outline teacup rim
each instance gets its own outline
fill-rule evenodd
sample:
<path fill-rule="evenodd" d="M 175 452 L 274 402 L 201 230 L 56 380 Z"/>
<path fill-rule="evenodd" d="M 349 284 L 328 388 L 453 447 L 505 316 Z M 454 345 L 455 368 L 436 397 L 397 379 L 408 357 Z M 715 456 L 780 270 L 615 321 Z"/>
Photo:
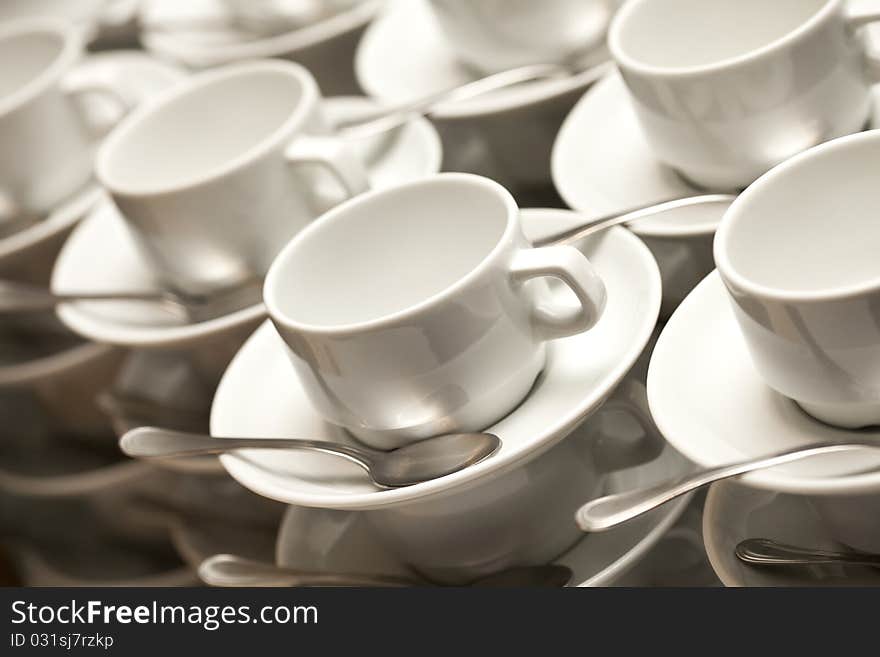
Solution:
<path fill-rule="evenodd" d="M 138 107 L 123 119 L 102 142 L 95 155 L 94 164 L 95 177 L 110 194 L 134 198 L 154 197 L 195 189 L 220 179 L 238 170 L 269 152 L 283 135 L 296 130 L 304 124 L 312 107 L 320 101 L 320 93 L 316 81 L 305 67 L 293 61 L 267 58 L 229 64 L 185 78 Z M 257 71 L 274 71 L 290 74 L 301 84 L 303 95 L 296 109 L 278 126 L 271 133 L 239 155 L 218 166 L 194 176 L 187 177 L 173 183 L 146 187 L 134 187 L 115 183 L 111 174 L 110 159 L 134 130 L 149 116 L 181 98 L 219 81 Z"/>
<path fill-rule="evenodd" d="M 609 50 L 614 60 L 621 69 L 633 71 L 647 77 L 670 79 L 695 77 L 726 72 L 774 53 L 802 38 L 818 28 L 830 15 L 844 6 L 844 0 L 826 0 L 826 4 L 807 20 L 794 29 L 765 45 L 741 54 L 704 65 L 675 67 L 652 65 L 638 60 L 628 55 L 622 45 L 621 31 L 626 20 L 645 0 L 629 0 L 617 12 L 609 25 L 607 41 Z"/>
<path fill-rule="evenodd" d="M 30 80 L 14 92 L 0 100 L 0 117 L 3 117 L 19 109 L 57 82 L 61 80 L 65 72 L 75 63 L 84 44 L 81 34 L 67 26 L 59 20 L 47 17 L 33 17 L 14 20 L 0 27 L 0 39 L 29 34 L 51 34 L 60 38 L 61 46 L 53 61 L 36 77 Z"/>
<path fill-rule="evenodd" d="M 455 172 L 437 174 L 390 188 L 369 191 L 356 196 L 338 205 L 311 222 L 285 245 L 273 261 L 266 275 L 263 290 L 263 300 L 272 321 L 288 330 L 301 334 L 332 336 L 354 335 L 402 323 L 453 296 L 485 272 L 513 240 L 519 224 L 516 219 L 521 211 L 511 193 L 497 181 L 476 174 Z M 354 208 L 381 196 L 389 196 L 420 187 L 429 187 L 444 181 L 452 181 L 462 184 L 476 185 L 492 191 L 505 207 L 507 215 L 505 229 L 490 251 L 466 274 L 441 290 L 400 310 L 365 321 L 330 325 L 311 324 L 293 319 L 282 310 L 280 302 L 282 282 L 280 271 L 301 243 Z"/>
<path fill-rule="evenodd" d="M 830 140 L 800 153 L 772 168 L 737 196 L 725 213 L 716 232 L 713 244 L 713 254 L 716 266 L 726 286 L 754 297 L 786 303 L 821 303 L 851 299 L 880 291 L 880 276 L 848 285 L 809 290 L 788 290 L 755 281 L 739 271 L 733 264 L 728 253 L 728 242 L 738 217 L 742 216 L 751 203 L 752 197 L 760 193 L 766 188 L 777 183 L 777 179 L 800 167 L 804 163 L 830 152 L 849 149 L 850 144 L 871 141 L 880 141 L 880 130 L 869 130 Z"/>

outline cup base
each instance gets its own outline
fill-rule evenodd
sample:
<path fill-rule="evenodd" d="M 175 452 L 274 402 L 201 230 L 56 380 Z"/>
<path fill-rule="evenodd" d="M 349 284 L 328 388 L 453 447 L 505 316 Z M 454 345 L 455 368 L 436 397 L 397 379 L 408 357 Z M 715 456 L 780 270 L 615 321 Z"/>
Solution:
<path fill-rule="evenodd" d="M 799 407 L 810 416 L 826 424 L 843 429 L 859 429 L 872 426 L 880 426 L 880 402 L 848 403 L 808 403 L 795 400 Z"/>
<path fill-rule="evenodd" d="M 360 426 L 350 426 L 344 427 L 356 440 L 372 448 L 382 450 L 392 450 L 420 440 L 444 434 L 483 431 L 511 413 L 526 399 L 544 368 L 546 360 L 546 347 L 542 344 L 535 353 L 511 374 L 507 380 L 476 398 L 468 398 L 465 391 L 455 386 L 449 386 L 435 394 L 431 404 L 426 408 L 455 408 L 438 416 L 432 412 L 430 421 L 413 423 L 398 429 L 377 429 Z"/>

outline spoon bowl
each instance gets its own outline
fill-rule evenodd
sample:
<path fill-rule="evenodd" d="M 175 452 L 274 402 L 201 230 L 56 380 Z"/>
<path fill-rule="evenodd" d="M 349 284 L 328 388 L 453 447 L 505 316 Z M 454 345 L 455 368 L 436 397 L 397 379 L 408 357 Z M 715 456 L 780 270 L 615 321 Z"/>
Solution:
<path fill-rule="evenodd" d="M 124 434 L 119 442 L 121 450 L 129 456 L 142 459 L 162 459 L 214 455 L 242 449 L 289 449 L 314 451 L 335 455 L 354 462 L 365 470 L 376 485 L 386 488 L 408 486 L 454 473 L 488 458 L 500 448 L 501 440 L 492 433 L 469 433 L 441 435 L 386 452 L 363 447 L 325 441 L 278 438 L 237 438 L 215 437 L 205 434 L 181 432 L 152 427 L 139 427 Z"/>

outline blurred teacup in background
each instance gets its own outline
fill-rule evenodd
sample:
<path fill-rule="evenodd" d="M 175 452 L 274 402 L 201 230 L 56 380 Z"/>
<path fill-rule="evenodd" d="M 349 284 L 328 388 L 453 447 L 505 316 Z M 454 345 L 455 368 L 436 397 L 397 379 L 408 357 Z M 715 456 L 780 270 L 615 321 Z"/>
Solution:
<path fill-rule="evenodd" d="M 42 215 L 83 187 L 91 177 L 93 149 L 99 127 L 90 125 L 80 97 L 91 92 L 107 96 L 124 110 L 128 103 L 110 86 L 74 86 L 64 83 L 64 77 L 80 58 L 84 45 L 79 31 L 47 19 L 25 19 L 0 25 L 0 61 L 15 62 L 15 66 L 4 66 L 0 75 L 0 143 L 4 144 L 0 158 L 0 225 L 24 215 Z"/>
<path fill-rule="evenodd" d="M 492 180 L 469 174 L 441 174 L 434 177 L 361 196 L 330 211 L 299 234 L 280 254 L 265 279 L 264 298 L 272 321 L 289 348 L 290 357 L 316 410 L 332 423 L 345 428 L 370 446 L 388 449 L 439 434 L 482 430 L 512 410 L 527 394 L 545 363 L 545 342 L 589 330 L 603 313 L 606 288 L 584 255 L 573 247 L 531 248 L 522 231 L 519 208 L 508 191 Z M 545 277 L 558 277 L 576 294 L 577 305 L 561 307 L 551 301 Z"/>
<path fill-rule="evenodd" d="M 746 187 L 768 169 L 803 150 L 827 140 L 862 130 L 868 121 L 871 85 L 877 80 L 880 70 L 867 54 L 860 27 L 880 18 L 880 13 L 851 15 L 844 0 L 791 0 L 769 3 L 757 0 L 631 0 L 614 16 L 607 41 L 631 94 L 638 117 L 657 156 L 695 185 L 713 189 L 738 189 Z"/>
<path fill-rule="evenodd" d="M 362 0 L 224 0 L 238 26 L 256 34 L 267 35 L 277 34 L 311 25 L 328 18 L 342 11 L 349 9 Z"/>
<path fill-rule="evenodd" d="M 341 141 L 329 135 L 316 82 L 306 69 L 289 61 L 257 61 L 226 67 L 195 76 L 129 116 L 110 135 L 97 155 L 96 170 L 99 181 L 108 189 L 128 225 L 168 287 L 186 292 L 205 293 L 261 277 L 282 245 L 313 218 L 342 197 L 352 196 L 368 188 L 363 166 Z"/>
<path fill-rule="evenodd" d="M 770 387 L 799 404 L 809 415 L 836 427 L 855 428 L 880 424 L 880 262 L 877 257 L 880 240 L 880 195 L 871 172 L 880 158 L 880 130 L 839 138 L 798 155 L 770 171 L 740 195 L 727 211 L 716 235 L 714 257 L 757 371 Z"/>
<path fill-rule="evenodd" d="M 444 34 L 462 61 L 483 73 L 491 73 L 526 65 L 540 63 L 567 63 L 575 66 L 579 58 L 603 43 L 607 26 L 618 4 L 618 0 L 544 0 L 538 3 L 531 0 L 430 0 L 430 4 Z"/>

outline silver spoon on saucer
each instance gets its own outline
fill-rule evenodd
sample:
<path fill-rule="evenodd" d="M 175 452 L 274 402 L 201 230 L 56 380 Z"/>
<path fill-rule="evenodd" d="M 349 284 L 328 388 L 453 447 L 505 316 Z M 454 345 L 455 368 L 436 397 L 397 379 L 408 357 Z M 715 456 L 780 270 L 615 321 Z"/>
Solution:
<path fill-rule="evenodd" d="M 873 438 L 850 438 L 840 443 L 818 443 L 757 458 L 713 468 L 701 469 L 676 479 L 666 481 L 653 486 L 598 498 L 583 505 L 575 514 L 576 522 L 581 529 L 588 532 L 604 531 L 637 517 L 685 494 L 721 480 L 819 455 L 867 448 L 880 450 L 880 440 Z"/>
<path fill-rule="evenodd" d="M 839 551 L 834 551 L 799 547 L 764 538 L 752 538 L 740 542 L 735 549 L 735 553 L 738 559 L 751 565 L 770 566 L 849 565 L 880 567 L 880 554 L 873 554 L 853 550 Z"/>
<path fill-rule="evenodd" d="M 353 462 L 363 468 L 375 484 L 386 489 L 411 485 L 448 475 L 480 462 L 497 451 L 502 441 L 492 433 L 465 433 L 440 435 L 386 452 L 328 441 L 260 438 L 226 438 L 194 433 L 179 432 L 151 427 L 140 427 L 126 433 L 119 441 L 121 450 L 129 456 L 142 459 L 163 459 L 222 454 L 233 450 L 254 449 L 287 449 L 313 451 L 339 456 Z"/>
<path fill-rule="evenodd" d="M 184 320 L 199 321 L 223 315 L 262 302 L 262 282 L 255 279 L 228 288 L 205 294 L 194 294 L 164 289 L 159 290 L 98 292 L 55 292 L 47 288 L 0 279 L 0 315 L 7 313 L 36 312 L 50 310 L 62 302 L 144 302 L 158 305 Z"/>
<path fill-rule="evenodd" d="M 373 575 L 311 572 L 281 567 L 275 565 L 227 554 L 219 554 L 204 560 L 198 568 L 199 579 L 212 586 L 229 587 L 329 587 L 396 587 L 433 586 L 430 583 L 412 578 L 387 575 Z M 508 569 L 476 580 L 467 585 L 473 587 L 516 588 L 534 588 L 538 587 L 557 588 L 566 586 L 572 578 L 572 571 L 565 566 L 553 564 L 534 566 L 527 566 Z"/>

